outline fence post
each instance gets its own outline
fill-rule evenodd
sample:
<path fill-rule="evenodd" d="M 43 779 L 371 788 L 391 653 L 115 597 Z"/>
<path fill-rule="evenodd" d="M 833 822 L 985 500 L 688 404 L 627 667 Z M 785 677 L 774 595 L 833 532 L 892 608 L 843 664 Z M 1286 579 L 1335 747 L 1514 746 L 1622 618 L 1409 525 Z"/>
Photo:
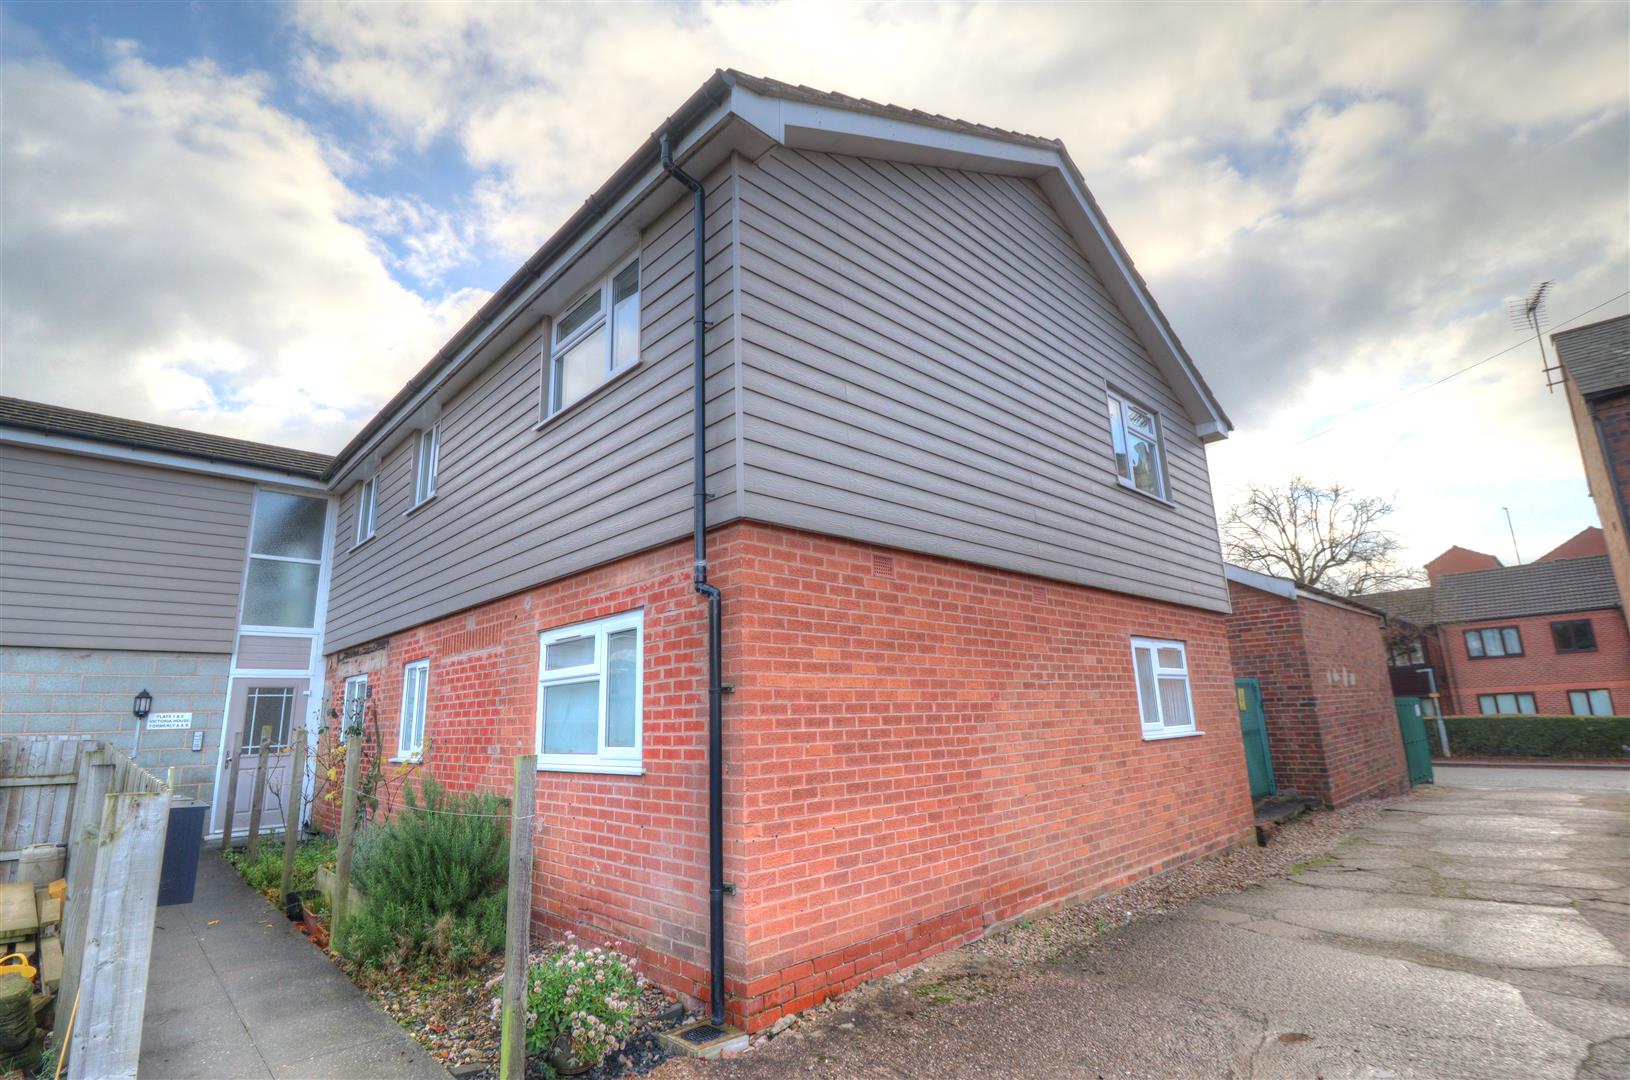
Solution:
<path fill-rule="evenodd" d="M 65 953 L 58 1000 L 73 1003 L 79 986 L 81 962 L 90 914 L 90 903 L 94 882 L 97 844 L 105 796 L 111 788 L 116 770 L 111 752 L 102 744 L 86 743 L 80 753 L 74 803 L 68 839 L 67 889 L 60 935 Z"/>
<path fill-rule="evenodd" d="M 235 731 L 230 738 L 228 748 L 228 777 L 221 847 L 223 854 L 232 850 L 232 839 L 241 754 L 241 733 Z"/>
<path fill-rule="evenodd" d="M 94 851 L 84 853 L 94 858 L 93 884 L 88 899 L 87 923 L 76 993 L 81 1000 L 68 1051 L 69 1078 L 136 1077 L 161 863 L 170 801 L 168 789 L 109 793 L 104 799 Z"/>
<path fill-rule="evenodd" d="M 293 809 L 292 821 L 290 815 L 290 806 L 284 806 L 284 845 L 281 884 L 279 895 L 285 906 L 292 889 L 297 837 L 301 824 L 307 738 L 306 730 L 302 728 L 294 733 L 290 783 L 291 796 L 289 802 Z"/>
<path fill-rule="evenodd" d="M 246 847 L 246 862 L 253 863 L 257 857 L 261 821 L 266 788 L 269 757 L 269 747 L 272 731 L 270 725 L 262 725 L 257 753 L 257 767 L 252 798 L 248 837 Z"/>
<path fill-rule="evenodd" d="M 331 899 L 330 948 L 337 950 L 343 921 L 347 914 L 352 866 L 352 855 L 355 836 L 357 797 L 356 784 L 360 763 L 362 740 L 360 733 L 353 731 L 347 741 L 334 893 Z"/>
<path fill-rule="evenodd" d="M 529 962 L 529 938 L 537 773 L 537 755 L 523 755 L 516 758 L 512 800 L 507 895 L 505 960 L 502 1005 L 500 1080 L 524 1080 L 526 1073 L 526 991 Z"/>

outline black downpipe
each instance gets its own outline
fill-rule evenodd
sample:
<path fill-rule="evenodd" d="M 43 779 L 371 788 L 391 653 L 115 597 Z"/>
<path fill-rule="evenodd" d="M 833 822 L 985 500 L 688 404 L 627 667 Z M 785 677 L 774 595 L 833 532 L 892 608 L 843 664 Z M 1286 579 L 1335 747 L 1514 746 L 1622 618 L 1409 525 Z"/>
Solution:
<path fill-rule="evenodd" d="M 721 645 L 722 593 L 709 582 L 706 533 L 705 388 L 705 342 L 706 320 L 705 279 L 705 192 L 702 184 L 675 165 L 667 132 L 660 137 L 661 163 L 666 172 L 690 190 L 694 197 L 693 486 L 694 589 L 708 600 L 708 818 L 710 949 L 710 1019 L 716 1025 L 724 1023 L 724 919 L 722 727 L 722 649 Z"/>

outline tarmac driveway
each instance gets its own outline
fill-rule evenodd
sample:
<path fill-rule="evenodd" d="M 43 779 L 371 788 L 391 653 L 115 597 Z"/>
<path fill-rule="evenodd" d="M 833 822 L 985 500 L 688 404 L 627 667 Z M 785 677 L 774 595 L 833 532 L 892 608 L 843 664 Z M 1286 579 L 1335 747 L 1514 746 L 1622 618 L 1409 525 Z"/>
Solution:
<path fill-rule="evenodd" d="M 1531 770 L 1444 770 L 1446 783 L 1395 803 L 1337 847 L 1331 860 L 1284 879 L 1142 920 L 1045 966 L 1004 974 L 982 995 L 936 1005 L 906 980 L 861 991 L 847 1007 L 727 1063 L 669 1065 L 664 1072 L 734 1078 L 803 1077 L 1016 1077 L 1493 1078 L 1630 1077 L 1630 799 L 1622 772 L 1615 790 L 1570 790 L 1577 778 Z"/>

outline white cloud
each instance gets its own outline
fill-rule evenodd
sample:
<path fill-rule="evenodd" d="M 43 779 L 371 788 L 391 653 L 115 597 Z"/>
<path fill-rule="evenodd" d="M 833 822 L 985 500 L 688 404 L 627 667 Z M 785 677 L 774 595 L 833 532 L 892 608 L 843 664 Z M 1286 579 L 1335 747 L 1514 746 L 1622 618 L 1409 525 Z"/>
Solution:
<path fill-rule="evenodd" d="M 229 76 L 205 63 L 170 69 L 151 66 L 124 51 L 115 55 L 106 85 L 92 84 L 45 60 L 5 65 L 4 200 L 0 207 L 0 265 L 5 275 L 2 383 L 5 393 L 315 448 L 336 448 L 431 353 L 482 297 L 460 294 L 428 302 L 391 279 L 372 236 L 353 222 L 374 209 L 336 176 L 337 156 L 298 121 L 268 105 L 261 78 Z"/>

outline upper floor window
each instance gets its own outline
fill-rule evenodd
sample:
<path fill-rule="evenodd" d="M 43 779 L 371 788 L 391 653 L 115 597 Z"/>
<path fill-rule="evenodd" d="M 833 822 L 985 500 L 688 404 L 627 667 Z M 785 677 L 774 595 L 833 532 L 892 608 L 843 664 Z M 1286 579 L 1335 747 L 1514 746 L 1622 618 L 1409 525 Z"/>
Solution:
<path fill-rule="evenodd" d="M 1123 484 L 1157 498 L 1165 499 L 1167 491 L 1160 427 L 1157 413 L 1111 390 L 1107 395 L 1113 448 L 1118 476 Z"/>
<path fill-rule="evenodd" d="M 639 263 L 635 258 L 608 276 L 588 295 L 578 300 L 567 312 L 556 319 L 552 333 L 546 388 L 546 416 L 553 416 L 614 375 L 638 362 L 640 320 Z"/>
<path fill-rule="evenodd" d="M 537 745 L 541 767 L 573 771 L 637 773 L 640 769 L 641 753 L 643 663 L 643 612 L 635 612 L 551 631 L 541 635 Z"/>
<path fill-rule="evenodd" d="M 1396 667 L 1406 667 L 1425 664 L 1426 662 L 1423 644 L 1419 639 L 1395 643 L 1389 646 L 1389 666 Z"/>
<path fill-rule="evenodd" d="M 241 623 L 246 626 L 309 629 L 314 627 L 328 504 L 324 499 L 261 489 L 255 496 Z"/>
<path fill-rule="evenodd" d="M 355 543 L 360 544 L 374 535 L 378 484 L 378 474 L 360 483 L 358 497 L 355 536 Z"/>
<path fill-rule="evenodd" d="M 1554 622 L 1550 625 L 1556 652 L 1562 653 L 1595 651 L 1597 647 L 1592 623 L 1589 619 Z"/>
<path fill-rule="evenodd" d="M 415 471 L 415 505 L 420 505 L 435 495 L 439 452 L 439 424 L 421 433 L 418 440 L 417 455 Z"/>
<path fill-rule="evenodd" d="M 1149 739 L 1196 733 L 1184 643 L 1173 641 L 1133 638 L 1132 647 L 1143 737 Z"/>
<path fill-rule="evenodd" d="M 428 693 L 428 659 L 405 664 L 403 671 L 402 701 L 397 754 L 400 759 L 417 759 L 422 753 L 425 730 Z"/>
<path fill-rule="evenodd" d="M 1537 714 L 1534 694 L 1527 692 L 1478 695 L 1478 699 L 1480 714 L 1487 715 Z"/>
<path fill-rule="evenodd" d="M 1496 627 L 1465 631 L 1465 639 L 1468 656 L 1472 658 L 1489 658 L 1524 655 L 1518 627 Z"/>
<path fill-rule="evenodd" d="M 1569 691 L 1570 710 L 1574 715 L 1585 716 L 1614 716 L 1611 693 L 1606 689 Z"/>

